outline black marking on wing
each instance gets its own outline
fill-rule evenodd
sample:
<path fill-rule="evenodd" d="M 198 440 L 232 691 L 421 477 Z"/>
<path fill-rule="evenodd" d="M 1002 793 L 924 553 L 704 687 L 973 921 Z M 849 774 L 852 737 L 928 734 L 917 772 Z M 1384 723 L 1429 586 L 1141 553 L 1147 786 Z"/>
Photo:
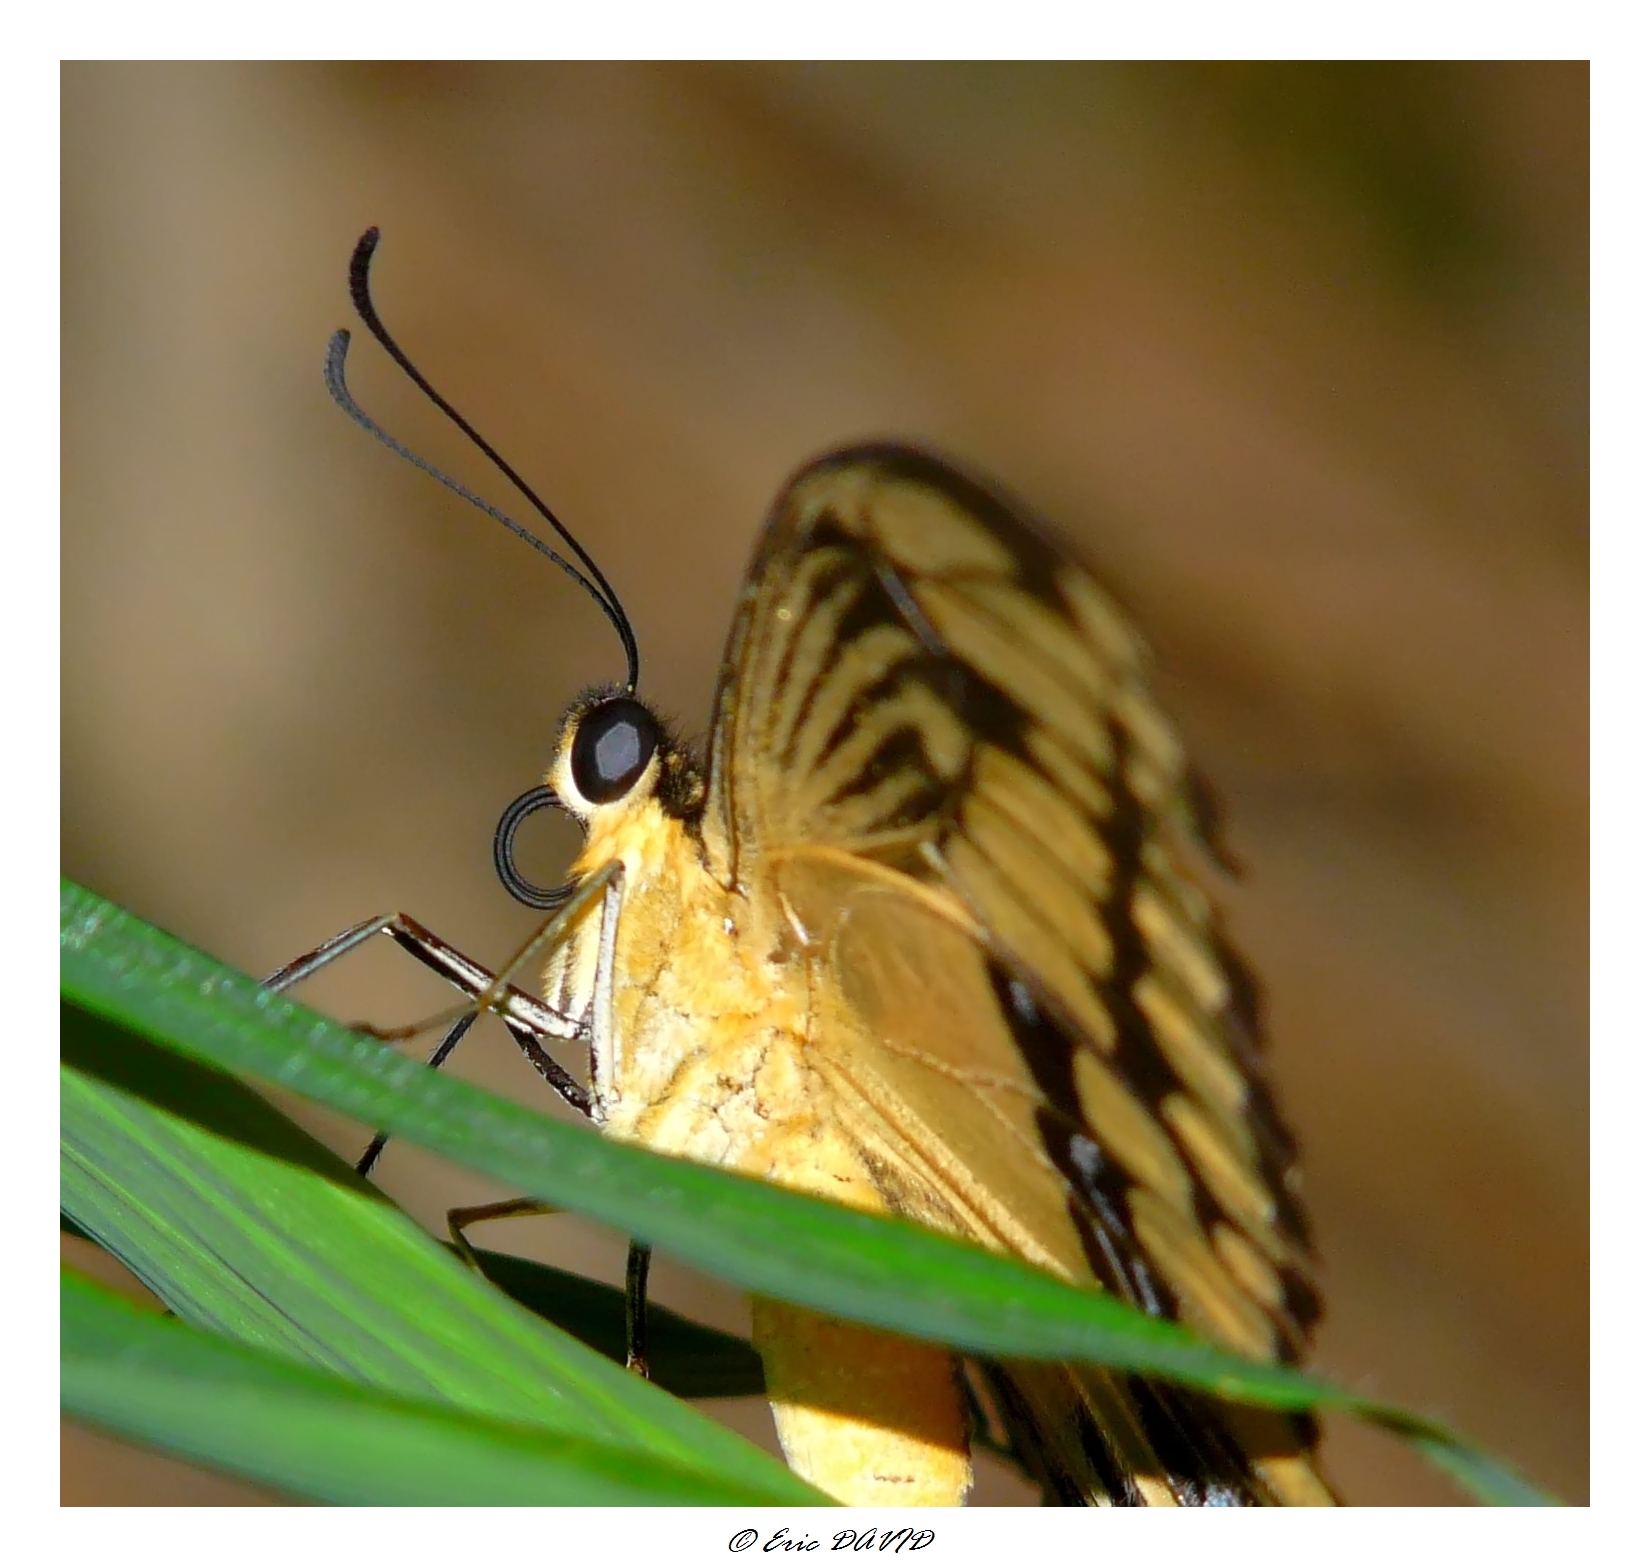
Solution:
<path fill-rule="evenodd" d="M 1080 1400 L 1072 1400 L 1069 1410 L 1070 1434 L 1082 1459 L 1082 1473 L 1074 1473 L 1075 1465 L 1058 1459 L 1056 1445 L 1049 1442 L 1043 1419 L 1031 1407 L 1018 1378 L 1024 1373 L 1012 1363 L 978 1362 L 977 1366 L 1014 1456 L 1042 1492 L 1045 1506 L 1093 1506 L 1101 1495 L 1115 1506 L 1145 1506 L 1145 1500 L 1137 1481 L 1118 1454 L 1109 1435 Z M 1029 1375 L 1046 1380 L 1046 1368 L 1033 1368 Z"/>
<path fill-rule="evenodd" d="M 800 690 L 791 696 L 788 726 L 778 760 L 781 767 L 794 768 L 798 763 L 795 747 L 818 698 L 822 686 L 832 669 L 831 661 L 820 659 L 808 675 Z M 823 614 L 822 606 L 837 589 L 863 572 L 854 555 L 844 550 L 839 561 L 813 581 L 808 599 L 800 611 L 803 621 Z M 785 647 L 774 678 L 775 690 L 791 690 L 801 639 L 794 638 Z M 873 623 L 874 612 L 862 593 L 856 596 L 856 607 L 863 605 L 868 624 Z M 840 642 L 845 632 L 845 620 L 839 620 L 835 632 Z"/>
<path fill-rule="evenodd" d="M 1016 1043 L 1046 1101 L 1036 1116 L 1048 1155 L 1068 1184 L 1067 1202 L 1094 1275 L 1111 1292 L 1149 1314 L 1174 1321 L 1178 1316 L 1174 1295 L 1167 1282 L 1155 1274 L 1127 1216 L 1131 1177 L 1105 1154 L 1099 1130 L 1089 1127 L 1082 1115 L 1074 1071 L 1075 1053 L 1071 1036 L 1045 1013 L 1028 986 L 999 960 L 988 962 L 988 973 L 1003 1014 L 1013 1027 Z"/>
<path fill-rule="evenodd" d="M 1258 1502 L 1247 1456 L 1224 1426 L 1225 1411 L 1217 1400 L 1133 1375 L 1125 1382 L 1154 1453 L 1162 1463 L 1170 1486 L 1181 1506 L 1253 1506 Z"/>
<path fill-rule="evenodd" d="M 786 766 L 823 770 L 861 727 L 918 684 L 952 712 L 970 732 L 1016 748 L 1029 717 L 1017 703 L 947 653 L 942 640 L 903 590 L 887 563 L 875 559 L 838 516 L 823 511 L 812 526 L 810 548 L 843 553 L 843 564 L 814 585 L 805 614 L 822 615 L 824 602 L 851 577 L 860 577 L 859 589 L 837 615 L 833 629 L 834 660 L 821 660 L 792 704 L 783 756 Z M 856 828 L 868 837 L 950 814 L 959 790 L 966 786 L 966 773 L 947 776 L 934 768 L 916 718 L 895 726 L 857 770 L 841 780 L 824 802 L 829 806 L 846 805 L 905 768 L 922 780 L 912 799 L 889 812 L 857 821 Z M 898 625 L 912 636 L 911 651 L 882 670 L 855 693 L 815 753 L 805 758 L 797 755 L 799 738 L 813 714 L 825 681 L 840 664 L 851 660 L 861 636 Z M 781 667 L 785 676 L 794 671 L 794 641 Z"/>

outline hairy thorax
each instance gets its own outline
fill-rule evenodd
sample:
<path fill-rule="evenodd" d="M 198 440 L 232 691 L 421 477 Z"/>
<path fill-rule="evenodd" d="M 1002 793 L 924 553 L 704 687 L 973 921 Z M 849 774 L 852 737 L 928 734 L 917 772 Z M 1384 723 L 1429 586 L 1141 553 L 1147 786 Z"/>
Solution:
<path fill-rule="evenodd" d="M 611 1015 L 593 1017 L 599 1111 L 606 1133 L 654 1149 L 792 1184 L 799 1150 L 820 1150 L 829 1139 L 828 1118 L 816 1076 L 805 1062 L 810 1002 L 806 957 L 778 909 L 719 883 L 706 869 L 687 830 L 650 803 L 607 831 L 594 830 L 576 872 L 594 871 L 616 859 L 625 868 L 615 891 L 622 903 L 613 926 Z M 568 960 L 584 971 L 593 997 L 601 911 L 592 911 L 569 949 Z"/>
<path fill-rule="evenodd" d="M 598 976 L 604 910 L 594 908 L 551 961 L 546 980 L 551 1004 L 591 1015 L 594 1112 L 607 1135 L 875 1212 L 888 1209 L 858 1147 L 838 1124 L 825 1083 L 810 1058 L 811 1023 L 820 1015 L 813 992 L 821 971 L 804 930 L 773 887 L 729 888 L 710 873 L 690 832 L 650 802 L 610 823 L 594 821 L 575 874 L 592 876 L 617 860 L 623 868 L 606 925 L 612 946 L 610 994 Z M 777 1427 L 792 1467 L 838 1499 L 858 1505 L 955 1505 L 971 1481 L 968 1447 L 954 1360 L 948 1352 L 761 1299 L 753 1304 L 753 1337 L 764 1361 Z"/>

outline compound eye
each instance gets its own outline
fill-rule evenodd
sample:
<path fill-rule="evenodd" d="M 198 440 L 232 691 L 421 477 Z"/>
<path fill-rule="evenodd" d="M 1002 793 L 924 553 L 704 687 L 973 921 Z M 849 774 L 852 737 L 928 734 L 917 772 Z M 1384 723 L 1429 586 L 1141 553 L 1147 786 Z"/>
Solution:
<path fill-rule="evenodd" d="M 643 703 L 620 696 L 591 709 L 580 721 L 571 747 L 570 766 L 573 781 L 582 797 L 593 805 L 609 804 L 626 794 L 641 776 L 659 747 L 660 733 L 659 723 Z"/>

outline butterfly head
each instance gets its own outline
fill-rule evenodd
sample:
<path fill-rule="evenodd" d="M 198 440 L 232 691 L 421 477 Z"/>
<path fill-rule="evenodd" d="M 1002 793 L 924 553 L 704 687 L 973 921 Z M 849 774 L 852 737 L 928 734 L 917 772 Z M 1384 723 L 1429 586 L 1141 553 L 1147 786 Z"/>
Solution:
<path fill-rule="evenodd" d="M 604 687 L 585 693 L 572 704 L 563 718 L 547 781 L 559 804 L 587 828 L 630 814 L 649 801 L 656 801 L 666 815 L 681 821 L 695 820 L 703 810 L 705 788 L 702 772 L 689 751 L 672 734 L 667 724 L 647 705 L 620 687 Z"/>
<path fill-rule="evenodd" d="M 599 852 L 603 840 L 629 826 L 696 826 L 707 797 L 702 770 L 654 711 L 633 696 L 641 667 L 634 630 L 613 587 L 587 551 L 521 477 L 421 373 L 387 329 L 372 298 L 369 270 L 381 236 L 373 227 L 358 240 L 349 269 L 351 301 L 367 329 L 404 372 L 521 493 L 566 548 L 566 555 L 418 456 L 382 428 L 357 404 L 346 383 L 344 369 L 350 334 L 336 331 L 329 344 L 324 375 L 333 400 L 354 420 L 385 445 L 514 533 L 564 571 L 593 601 L 612 626 L 622 646 L 627 670 L 625 684 L 586 692 L 565 713 L 546 783 L 527 791 L 506 808 L 494 835 L 494 864 L 507 890 L 527 907 L 556 909 L 574 886 L 542 887 L 522 876 L 514 862 L 514 837 L 525 818 L 542 809 L 559 807 L 585 827 L 588 854 Z"/>

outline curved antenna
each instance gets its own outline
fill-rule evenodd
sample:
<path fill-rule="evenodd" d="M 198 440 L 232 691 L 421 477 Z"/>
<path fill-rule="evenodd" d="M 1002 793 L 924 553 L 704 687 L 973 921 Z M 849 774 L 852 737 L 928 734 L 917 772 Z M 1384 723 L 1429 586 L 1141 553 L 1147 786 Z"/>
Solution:
<path fill-rule="evenodd" d="M 357 243 L 348 269 L 351 300 L 366 327 L 410 379 L 477 447 L 545 519 L 586 569 L 582 572 L 548 544 L 402 445 L 366 415 L 346 387 L 343 368 L 350 334 L 341 328 L 329 342 L 326 366 L 327 389 L 346 414 L 393 451 L 496 520 L 559 566 L 594 599 L 619 636 L 627 660 L 627 694 L 634 694 L 639 676 L 639 653 L 634 632 L 615 591 L 587 551 L 505 459 L 474 428 L 427 380 L 389 333 L 378 314 L 370 294 L 369 269 L 381 235 L 376 226 L 368 229 Z"/>
<path fill-rule="evenodd" d="M 626 627 L 611 601 L 584 574 L 542 540 L 450 476 L 423 459 L 377 424 L 356 402 L 345 381 L 344 366 L 351 335 L 346 328 L 336 330 L 329 342 L 323 377 L 331 397 L 350 418 L 395 453 L 543 553 L 584 589 L 618 630 L 629 654 L 633 646 Z"/>

